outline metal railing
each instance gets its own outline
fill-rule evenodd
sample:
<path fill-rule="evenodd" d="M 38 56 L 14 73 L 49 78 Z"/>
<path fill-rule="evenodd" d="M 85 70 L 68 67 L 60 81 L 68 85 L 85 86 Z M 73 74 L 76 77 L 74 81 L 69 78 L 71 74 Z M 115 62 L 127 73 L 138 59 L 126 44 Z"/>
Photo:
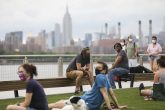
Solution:
<path fill-rule="evenodd" d="M 60 77 L 65 77 L 65 71 L 69 63 L 76 55 L 77 54 L 71 55 L 57 54 L 59 55 L 0 55 L 0 81 L 7 81 L 14 80 L 18 80 L 17 72 L 18 67 L 23 63 L 27 63 L 28 62 L 33 64 L 36 65 L 38 71 L 38 75 L 37 79 L 51 78 Z M 93 67 L 93 61 L 94 63 L 97 61 L 103 61 L 108 63 L 109 66 L 115 59 L 116 54 L 92 54 L 91 57 L 91 64 Z M 139 62 L 142 66 L 143 64 L 143 62 L 147 62 L 148 58 L 148 55 L 144 54 L 140 54 Z M 165 55 L 165 54 L 161 54 L 161 55 Z"/>

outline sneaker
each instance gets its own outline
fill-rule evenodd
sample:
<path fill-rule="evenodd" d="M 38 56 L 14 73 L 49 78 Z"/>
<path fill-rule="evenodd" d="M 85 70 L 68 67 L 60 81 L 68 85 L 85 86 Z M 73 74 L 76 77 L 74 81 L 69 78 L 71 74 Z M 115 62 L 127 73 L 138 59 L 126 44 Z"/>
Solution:
<path fill-rule="evenodd" d="M 145 89 L 144 84 L 142 82 L 139 86 L 139 95 L 142 96 L 141 91 L 141 90 Z"/>
<path fill-rule="evenodd" d="M 80 93 L 80 90 L 76 90 L 74 93 L 74 95 L 76 95 Z"/>

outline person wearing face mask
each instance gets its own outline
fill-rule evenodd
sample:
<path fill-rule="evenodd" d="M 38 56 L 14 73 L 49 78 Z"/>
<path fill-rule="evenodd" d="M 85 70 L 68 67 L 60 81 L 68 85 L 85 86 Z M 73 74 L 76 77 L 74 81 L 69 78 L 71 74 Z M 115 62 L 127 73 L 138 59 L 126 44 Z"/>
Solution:
<path fill-rule="evenodd" d="M 123 40 L 119 43 L 122 45 L 122 50 L 126 51 L 126 47 L 127 45 L 125 39 L 121 39 Z"/>
<path fill-rule="evenodd" d="M 96 78 L 94 84 L 92 85 L 92 89 L 88 91 L 81 96 L 79 97 L 85 101 L 87 107 L 86 110 L 100 110 L 100 108 L 103 102 L 105 102 L 107 107 L 107 110 L 119 110 L 123 108 L 126 108 L 126 106 L 119 106 L 119 104 L 116 97 L 115 96 L 107 78 L 106 75 L 108 71 L 108 67 L 106 63 L 102 62 L 97 62 L 97 65 L 95 69 Z M 59 102 L 49 104 L 49 108 L 52 108 L 52 110 L 57 110 L 54 108 L 58 108 L 60 109 L 64 107 L 65 106 L 64 102 L 66 102 L 63 100 L 62 100 L 58 101 Z M 110 95 L 112 99 L 112 100 L 116 106 L 116 108 L 112 108 L 110 103 L 109 96 Z"/>
<path fill-rule="evenodd" d="M 78 94 L 80 91 L 81 79 L 82 81 L 83 76 L 87 76 L 89 78 L 89 82 L 92 87 L 93 81 L 93 77 L 92 73 L 90 69 L 91 69 L 90 64 L 90 51 L 89 47 L 85 47 L 87 48 L 82 49 L 81 53 L 76 56 L 71 62 L 69 65 L 66 70 L 66 74 L 67 78 L 74 79 L 76 79 L 76 83 L 75 94 Z"/>
<path fill-rule="evenodd" d="M 38 75 L 37 71 L 36 66 L 35 66 L 31 64 L 21 64 L 23 65 L 19 66 L 18 71 L 18 75 L 21 81 L 25 81 L 26 83 L 26 93 L 25 100 L 21 103 L 19 103 L 15 105 L 8 105 L 6 109 L 7 110 L 48 110 L 48 104 L 46 96 L 42 86 L 37 81 L 33 79 L 33 76 L 37 76 Z"/>
<path fill-rule="evenodd" d="M 130 35 L 128 38 L 128 42 L 126 48 L 127 58 L 128 56 L 129 62 L 129 67 L 133 67 L 137 66 L 137 62 L 138 52 L 138 48 L 135 42 L 133 42 L 133 37 Z"/>
<path fill-rule="evenodd" d="M 155 100 L 165 100 L 165 56 L 161 56 L 157 61 L 157 64 L 158 68 L 156 72 L 155 70 L 154 81 L 154 82 L 153 89 L 149 89 L 145 89 L 143 83 L 140 84 L 139 88 L 140 96 L 145 96 L 144 99 L 146 100 L 150 100 L 148 99 L 153 98 Z M 154 86 L 158 86 L 158 85 L 160 86 L 161 84 L 161 89 L 154 89 L 155 88 Z"/>
<path fill-rule="evenodd" d="M 108 77 L 109 81 L 113 89 L 114 89 L 116 88 L 114 80 L 114 78 L 116 75 L 120 76 L 124 74 L 128 74 L 129 72 L 128 59 L 126 54 L 124 50 L 122 50 L 122 47 L 120 43 L 116 43 L 114 46 L 114 48 L 117 53 L 117 55 L 115 61 L 112 65 L 110 69 L 109 68 Z"/>
<path fill-rule="evenodd" d="M 155 71 L 155 67 L 154 66 L 156 62 L 156 61 L 159 57 L 159 55 L 162 51 L 162 48 L 160 44 L 158 43 L 157 42 L 157 38 L 158 37 L 154 36 L 152 38 L 152 43 L 148 45 L 147 52 L 149 56 L 150 64 L 152 72 L 153 71 Z"/>

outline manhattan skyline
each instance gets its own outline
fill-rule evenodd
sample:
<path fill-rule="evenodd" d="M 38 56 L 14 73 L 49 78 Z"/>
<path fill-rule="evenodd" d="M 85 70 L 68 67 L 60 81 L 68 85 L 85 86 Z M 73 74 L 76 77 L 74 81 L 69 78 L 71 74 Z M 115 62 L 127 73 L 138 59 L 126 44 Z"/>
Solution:
<path fill-rule="evenodd" d="M 164 7 L 165 5 L 165 0 L 89 0 L 67 0 L 69 1 L 63 0 L 30 0 L 26 1 L 20 0 L 0 0 L 0 26 L 1 24 L 0 31 L 0 40 L 4 39 L 6 33 L 14 31 L 24 31 L 24 37 L 27 37 L 30 31 L 33 35 L 37 35 L 44 28 L 48 33 L 54 29 L 55 23 L 59 23 L 62 27 L 63 16 L 66 10 L 66 6 L 68 3 L 69 11 L 72 17 L 72 23 L 73 35 L 72 35 L 74 39 L 83 38 L 85 33 L 90 33 L 94 34 L 96 32 L 101 32 L 104 27 L 104 23 L 107 22 L 109 27 L 117 26 L 117 22 L 121 22 L 121 35 L 126 36 L 132 33 L 138 36 L 138 20 L 142 20 L 142 31 L 144 35 L 148 35 L 148 20 L 152 18 L 153 24 L 153 33 L 157 33 L 163 30 L 163 19 L 165 11 Z"/>

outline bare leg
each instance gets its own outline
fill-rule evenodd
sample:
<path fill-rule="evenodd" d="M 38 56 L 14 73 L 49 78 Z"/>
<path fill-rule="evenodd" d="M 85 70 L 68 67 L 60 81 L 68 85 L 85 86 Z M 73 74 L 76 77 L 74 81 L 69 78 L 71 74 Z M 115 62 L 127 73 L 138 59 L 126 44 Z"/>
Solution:
<path fill-rule="evenodd" d="M 89 82 L 91 86 L 91 88 L 94 82 L 94 80 L 93 75 L 91 71 L 88 71 L 87 73 L 89 78 Z"/>
<path fill-rule="evenodd" d="M 26 110 L 26 108 L 24 107 L 19 106 L 15 105 L 8 105 L 6 109 L 7 110 Z"/>
<path fill-rule="evenodd" d="M 67 73 L 67 77 L 72 79 L 76 79 L 76 86 L 75 90 L 78 91 L 80 90 L 80 87 L 83 75 L 83 71 L 75 70 L 74 70 L 69 73 Z"/>
<path fill-rule="evenodd" d="M 79 90 L 80 90 L 80 86 L 82 81 L 83 73 L 82 71 L 77 71 L 76 74 L 76 91 Z"/>
<path fill-rule="evenodd" d="M 141 90 L 141 95 L 144 96 L 151 96 L 152 94 L 152 90 L 150 89 L 144 89 L 146 90 Z"/>
<path fill-rule="evenodd" d="M 56 108 L 61 109 L 65 106 L 64 101 L 65 103 L 65 100 L 61 100 L 59 101 L 54 103 L 48 104 L 49 109 L 50 108 Z M 53 110 L 54 110 L 55 109 L 53 109 Z"/>

